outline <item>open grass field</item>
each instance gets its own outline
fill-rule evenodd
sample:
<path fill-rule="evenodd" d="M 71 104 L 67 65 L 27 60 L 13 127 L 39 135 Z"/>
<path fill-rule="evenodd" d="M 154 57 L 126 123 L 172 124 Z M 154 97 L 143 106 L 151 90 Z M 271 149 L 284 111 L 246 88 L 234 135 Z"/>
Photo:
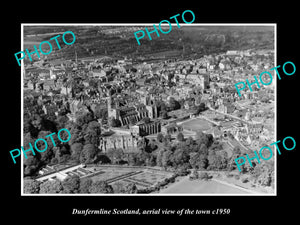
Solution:
<path fill-rule="evenodd" d="M 162 194 L 250 194 L 250 192 L 247 192 L 240 189 L 211 180 L 210 181 L 196 180 L 189 180 L 187 176 L 181 180 L 160 191 L 159 193 Z"/>
<path fill-rule="evenodd" d="M 153 172 L 144 172 L 142 173 L 141 173 L 131 177 L 131 179 L 144 182 L 152 185 L 156 184 L 156 183 L 164 180 L 165 179 L 170 177 L 170 175 L 168 174 L 160 174 Z"/>
<path fill-rule="evenodd" d="M 203 119 L 197 118 L 190 120 L 186 122 L 183 122 L 182 125 L 184 128 L 185 129 L 195 131 L 204 131 L 210 129 L 212 127 L 210 122 L 207 121 Z"/>
<path fill-rule="evenodd" d="M 227 152 L 228 158 L 230 158 L 232 156 L 233 152 L 232 153 L 233 149 L 227 142 L 222 142 L 223 150 Z"/>

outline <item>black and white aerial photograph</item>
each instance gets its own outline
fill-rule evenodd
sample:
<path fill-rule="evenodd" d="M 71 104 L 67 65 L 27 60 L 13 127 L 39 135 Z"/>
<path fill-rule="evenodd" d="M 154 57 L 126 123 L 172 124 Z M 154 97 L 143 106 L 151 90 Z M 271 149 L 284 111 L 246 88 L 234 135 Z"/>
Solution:
<path fill-rule="evenodd" d="M 30 143 L 34 150 L 22 155 L 22 195 L 75 195 L 240 195 L 245 196 L 258 195 L 267 196 L 276 194 L 276 147 L 272 146 L 273 158 L 268 151 L 264 151 L 266 160 L 255 158 L 255 151 L 276 141 L 276 77 L 265 77 L 256 84 L 254 78 L 276 66 L 276 24 L 180 24 L 180 28 L 173 22 L 170 33 L 162 33 L 156 23 L 157 33 L 152 24 L 26 24 L 22 25 L 22 54 L 18 55 L 22 70 L 22 135 L 24 151 L 30 149 Z M 162 27 L 165 32 L 170 28 L 165 22 Z M 234 85 L 240 82 L 245 85 L 238 88 Z M 237 158 L 245 159 L 238 163 Z"/>
<path fill-rule="evenodd" d="M 267 224 L 284 219 L 297 221 L 298 209 L 290 204 L 297 201 L 297 180 L 299 168 L 299 154 L 297 150 L 298 98 L 297 67 L 299 63 L 297 25 L 299 15 L 296 4 L 286 1 L 279 4 L 254 1 L 248 2 L 195 1 L 193 8 L 191 2 L 159 2 L 77 2 L 23 2 L 5 8 L 6 14 L 2 14 L 2 103 L 2 179 L 3 221 L 21 218 L 23 223 L 43 223 L 53 221 L 59 224 L 102 224 L 107 221 L 113 224 L 124 223 L 128 224 L 165 223 L 187 224 L 191 223 L 228 224 L 243 221 Z"/>

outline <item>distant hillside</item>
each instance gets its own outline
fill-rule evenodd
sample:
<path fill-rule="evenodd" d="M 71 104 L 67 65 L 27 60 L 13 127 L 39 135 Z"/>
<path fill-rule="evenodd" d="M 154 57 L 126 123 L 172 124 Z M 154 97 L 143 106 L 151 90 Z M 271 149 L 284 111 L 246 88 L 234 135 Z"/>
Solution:
<path fill-rule="evenodd" d="M 191 44 L 191 47 L 196 48 L 206 47 L 208 51 L 210 48 L 217 47 L 225 50 L 234 49 L 240 50 L 244 49 L 255 48 L 263 48 L 274 49 L 274 31 L 273 27 L 267 27 L 259 26 L 255 27 L 245 26 L 218 26 L 214 27 L 208 26 L 206 27 L 183 27 L 184 35 L 184 39 L 186 42 Z"/>
<path fill-rule="evenodd" d="M 153 40 L 150 41 L 146 35 L 141 41 L 141 45 L 139 46 L 134 36 L 134 32 L 143 28 L 143 26 L 96 26 L 50 26 L 44 27 L 26 26 L 24 29 L 25 40 L 24 45 L 30 49 L 33 49 L 33 43 L 38 43 L 44 40 L 49 40 L 49 38 L 56 35 L 52 33 L 60 33 L 69 30 L 73 31 L 76 36 L 76 41 L 72 46 L 67 46 L 61 41 L 63 49 L 55 51 L 48 56 L 48 60 L 55 59 L 75 59 L 75 49 L 79 58 L 91 56 L 106 55 L 114 57 L 133 57 L 142 56 L 146 58 L 150 57 L 162 57 L 166 54 L 171 57 L 179 57 L 200 56 L 204 54 L 210 54 L 223 52 L 232 49 L 236 50 L 261 48 L 268 49 L 274 49 L 274 34 L 273 27 L 251 26 L 181 26 L 181 28 L 173 27 L 172 31 L 168 34 L 161 34 L 158 38 L 155 33 L 152 34 Z M 149 31 L 154 27 L 148 27 Z"/>

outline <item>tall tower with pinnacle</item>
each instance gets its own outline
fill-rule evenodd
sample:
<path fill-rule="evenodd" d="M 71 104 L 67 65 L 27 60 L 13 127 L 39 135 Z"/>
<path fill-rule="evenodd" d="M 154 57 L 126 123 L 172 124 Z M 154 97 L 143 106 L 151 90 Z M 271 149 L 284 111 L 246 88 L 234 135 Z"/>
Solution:
<path fill-rule="evenodd" d="M 76 65 L 78 62 L 78 58 L 76 50 L 75 51 L 75 59 Z"/>

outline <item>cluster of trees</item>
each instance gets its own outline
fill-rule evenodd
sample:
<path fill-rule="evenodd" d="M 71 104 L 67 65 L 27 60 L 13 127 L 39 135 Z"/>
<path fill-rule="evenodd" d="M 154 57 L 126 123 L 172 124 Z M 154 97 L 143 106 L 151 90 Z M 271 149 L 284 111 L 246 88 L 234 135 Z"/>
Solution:
<path fill-rule="evenodd" d="M 35 114 L 28 116 L 24 120 L 24 150 L 29 149 L 29 142 L 34 146 L 35 139 L 42 138 L 47 141 L 48 147 L 46 151 L 41 153 L 36 151 L 34 156 L 31 151 L 27 152 L 27 158 L 24 157 L 24 176 L 34 176 L 42 166 L 49 164 L 64 163 L 68 162 L 73 163 L 90 163 L 97 159 L 99 151 L 98 147 L 100 139 L 101 131 L 100 125 L 96 120 L 92 111 L 78 116 L 76 123 L 69 121 L 66 115 L 58 115 L 54 120 L 50 120 L 46 115 L 41 115 Z M 57 136 L 53 135 L 55 147 L 49 137 L 47 139 L 46 136 L 54 132 L 56 133 L 60 128 L 67 128 L 71 134 L 71 138 L 69 142 L 63 143 L 58 140 Z M 39 149 L 44 149 L 44 146 L 39 146 Z"/>
<path fill-rule="evenodd" d="M 119 119 L 111 118 L 110 117 L 109 123 L 111 127 L 120 127 L 121 125 L 121 121 Z M 132 125 L 132 120 L 131 123 Z"/>
<path fill-rule="evenodd" d="M 254 169 L 249 171 L 251 175 L 250 178 L 253 182 L 262 186 L 270 186 L 274 188 L 275 180 L 274 167 L 274 163 L 266 162 L 263 164 L 258 164 Z"/>
<path fill-rule="evenodd" d="M 46 194 L 51 193 L 49 194 L 62 193 L 68 194 L 79 193 L 114 193 L 112 186 L 103 181 L 93 181 L 89 178 L 80 179 L 78 175 L 69 176 L 62 181 L 56 180 L 49 180 L 42 183 L 36 180 L 28 179 L 24 179 L 24 193 L 35 193 Z M 129 192 L 137 188 L 134 186 L 130 188 L 125 185 L 124 190 Z"/>
<path fill-rule="evenodd" d="M 169 183 L 174 183 L 177 175 L 175 173 L 174 175 L 159 182 L 154 186 L 146 187 L 148 188 L 138 189 L 134 183 L 130 183 L 116 182 L 111 185 L 104 181 L 94 181 L 90 178 L 81 179 L 76 175 L 68 177 L 64 181 L 56 180 L 49 180 L 44 182 L 40 182 L 36 180 L 30 179 L 24 179 L 24 193 L 33 194 L 77 194 L 100 193 L 106 194 L 119 193 L 131 194 L 140 193 L 149 193 L 158 190 Z"/>
<path fill-rule="evenodd" d="M 105 154 L 101 154 L 101 156 L 97 162 L 100 163 L 124 164 L 126 164 L 136 166 L 154 166 L 156 165 L 155 161 L 156 159 L 155 152 L 154 152 L 157 148 L 156 142 L 152 140 L 151 141 L 146 138 L 142 138 L 138 141 L 137 146 L 138 148 L 136 152 L 127 154 L 124 153 L 122 149 L 108 149 L 106 153 Z"/>
<path fill-rule="evenodd" d="M 205 172 L 200 172 L 200 174 L 197 170 L 193 170 L 189 178 L 191 179 L 189 180 L 195 180 L 199 179 L 202 180 L 206 180 L 206 181 L 212 178 L 213 177 L 207 174 L 209 173 Z"/>
<path fill-rule="evenodd" d="M 30 147 L 29 143 L 34 147 L 35 140 L 40 138 L 46 140 L 48 145 L 47 150 L 42 153 L 36 151 L 34 156 L 31 150 L 26 153 L 27 159 L 24 155 L 24 175 L 27 176 L 34 175 L 40 167 L 46 164 L 51 162 L 52 158 L 56 158 L 62 162 L 66 159 L 61 155 L 68 152 L 69 147 L 67 143 L 63 143 L 58 140 L 57 135 L 52 136 L 55 146 L 52 142 L 49 137 L 47 139 L 46 136 L 54 132 L 57 134 L 57 131 L 62 128 L 63 128 L 62 124 L 64 120 L 62 116 L 58 117 L 57 121 L 53 121 L 48 118 L 44 115 L 34 114 L 26 114 L 26 117 L 24 117 L 24 141 L 23 146 L 25 150 L 29 149 Z M 44 143 L 38 142 L 38 149 L 45 149 Z M 59 157 L 62 156 L 62 158 Z"/>
<path fill-rule="evenodd" d="M 96 105 L 96 106 L 93 112 L 94 112 L 95 117 L 98 119 L 100 119 L 107 120 L 108 116 L 108 112 L 107 108 L 105 108 L 101 107 L 100 103 L 99 105 Z"/>
<path fill-rule="evenodd" d="M 164 167 L 165 169 L 174 171 L 183 175 L 187 173 L 188 169 L 211 170 L 224 170 L 228 168 L 229 159 L 226 152 L 220 151 L 222 148 L 222 144 L 215 140 L 211 134 L 205 134 L 199 131 L 195 140 L 192 137 L 185 139 L 183 133 L 178 133 L 177 138 L 177 142 L 172 141 L 171 135 L 169 134 L 164 135 L 160 133 L 157 137 L 157 141 L 153 140 L 148 140 L 147 138 L 143 138 L 138 141 L 138 150 L 134 153 L 126 154 L 120 149 L 111 149 L 106 152 L 106 154 L 102 154 L 101 159 L 97 162 L 101 163 L 126 164 L 136 166 L 157 166 Z"/>
<path fill-rule="evenodd" d="M 263 186 L 270 186 L 274 187 L 274 162 L 272 158 L 271 160 L 267 161 L 265 161 L 259 164 L 252 160 L 252 168 L 249 163 L 246 163 L 240 166 L 241 171 L 241 175 L 245 174 L 249 175 L 249 181 L 251 181 L 255 184 L 257 184 Z M 246 153 L 242 154 L 242 153 L 238 147 L 233 148 L 233 154 L 231 158 L 229 160 L 228 167 L 228 171 L 238 170 L 236 164 L 234 160 L 235 159 L 242 156 L 246 158 Z M 251 158 L 255 157 L 255 153 L 251 152 L 247 155 Z M 266 158 L 269 156 L 262 155 Z M 266 154 L 268 153 L 264 153 L 262 154 Z"/>
<path fill-rule="evenodd" d="M 168 112 L 184 108 L 184 105 L 186 101 L 190 101 L 194 102 L 195 100 L 194 98 L 190 99 L 185 99 L 187 100 L 181 99 L 177 101 L 172 96 L 167 103 L 167 104 L 162 101 L 157 102 L 157 104 L 158 110 L 162 119 L 169 119 Z M 192 111 L 193 109 L 194 114 L 198 114 L 206 110 L 206 107 L 204 103 L 200 103 L 200 104 L 191 108 Z"/>
<path fill-rule="evenodd" d="M 40 182 L 36 180 L 30 179 L 24 179 L 24 193 L 38 194 L 53 194 L 60 193 L 69 194 L 80 193 L 84 194 L 93 193 L 102 193 L 106 194 L 113 193 L 126 193 L 130 194 L 139 192 L 136 185 L 132 183 L 124 184 L 120 182 L 116 182 L 115 184 L 111 185 L 107 184 L 107 182 L 103 181 L 94 181 L 90 178 L 80 179 L 78 175 L 69 176 L 62 181 L 58 180 L 49 180 L 44 182 Z"/>
<path fill-rule="evenodd" d="M 69 123 L 65 126 L 71 131 L 72 136 L 69 142 L 70 148 L 70 158 L 72 162 L 79 163 L 93 163 L 98 158 L 99 150 L 98 145 L 99 147 L 100 142 L 101 128 L 99 122 L 95 121 L 93 117 L 87 113 L 77 119 L 76 123 Z"/>
<path fill-rule="evenodd" d="M 117 182 L 113 184 L 113 187 L 114 193 L 120 193 L 133 194 L 138 193 L 138 189 L 135 184 L 131 183 L 129 183 L 125 185 L 124 184 L 120 182 Z"/>
<path fill-rule="evenodd" d="M 195 168 L 194 169 L 208 170 L 212 170 L 216 169 L 218 170 L 225 169 L 227 165 L 227 155 L 223 153 L 215 152 L 222 149 L 222 144 L 215 140 L 211 134 L 205 134 L 201 132 L 198 132 L 195 140 L 191 139 L 193 138 L 184 139 L 184 136 L 180 132 L 177 136 L 178 142 L 173 144 L 171 143 L 164 137 L 163 147 L 157 151 L 157 157 L 156 161 L 158 166 L 161 166 L 165 168 L 172 168 L 178 170 Z"/>

